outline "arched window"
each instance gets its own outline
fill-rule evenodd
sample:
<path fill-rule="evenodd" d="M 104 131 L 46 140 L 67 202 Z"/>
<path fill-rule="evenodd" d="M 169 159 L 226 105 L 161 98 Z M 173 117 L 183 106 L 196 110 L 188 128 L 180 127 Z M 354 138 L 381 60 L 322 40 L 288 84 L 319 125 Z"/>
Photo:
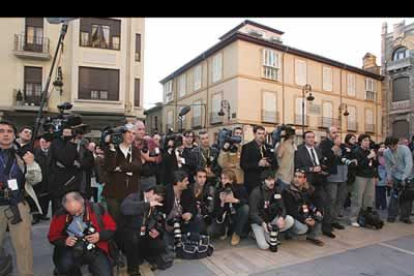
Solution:
<path fill-rule="evenodd" d="M 400 47 L 394 51 L 393 57 L 393 61 L 396 61 L 401 59 L 408 58 L 409 56 L 409 50 L 407 48 L 403 47 Z"/>

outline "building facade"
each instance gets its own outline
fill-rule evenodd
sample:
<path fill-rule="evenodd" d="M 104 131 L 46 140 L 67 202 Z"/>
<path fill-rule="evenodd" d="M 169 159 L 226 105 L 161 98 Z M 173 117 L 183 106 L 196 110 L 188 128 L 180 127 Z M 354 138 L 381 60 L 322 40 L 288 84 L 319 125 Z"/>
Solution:
<path fill-rule="evenodd" d="M 67 101 L 74 105 L 71 112 L 82 115 L 84 122 L 91 126 L 91 136 L 99 136 L 99 130 L 108 125 L 120 124 L 126 120 L 138 118 L 144 118 L 143 111 L 143 82 L 145 26 L 144 18 L 78 18 L 68 23 L 68 29 L 63 44 L 63 50 L 59 54 L 49 91 L 49 96 L 44 110 L 47 116 L 52 116 L 58 113 L 57 105 Z M 45 18 L 31 18 L 0 18 L 0 33 L 4 40 L 0 47 L 0 79 L 3 91 L 0 95 L 0 117 L 12 120 L 18 125 L 33 123 L 40 104 L 40 97 L 48 76 L 61 29 L 61 25 L 50 24 Z M 59 73 L 62 77 L 63 85 L 62 92 L 52 85 Z"/>
<path fill-rule="evenodd" d="M 151 136 L 155 134 L 156 133 L 161 133 L 163 132 L 162 127 L 162 113 L 163 103 L 155 103 L 157 104 L 153 107 L 147 110 L 145 110 L 144 115 L 146 116 L 145 118 L 146 130 Z"/>
<path fill-rule="evenodd" d="M 398 137 L 404 137 L 410 139 L 414 132 L 414 39 L 414 23 L 406 26 L 404 21 L 395 25 L 392 32 L 389 33 L 385 22 L 382 27 L 382 73 L 385 77 L 384 82 L 384 113 L 388 115 L 384 117 L 384 123 L 388 135 L 394 135 Z"/>
<path fill-rule="evenodd" d="M 223 127 L 232 128 L 236 126 L 243 126 L 246 141 L 252 138 L 252 125 L 264 125 L 270 132 L 279 124 L 292 124 L 296 126 L 298 139 L 301 135 L 302 121 L 304 119 L 305 130 L 313 130 L 319 139 L 325 136 L 325 129 L 332 125 L 339 126 L 342 137 L 347 133 L 370 133 L 375 141 L 382 138 L 381 106 L 382 102 L 381 85 L 382 76 L 379 75 L 379 68 L 375 63 L 375 56 L 368 54 L 364 57 L 364 69 L 358 68 L 288 46 L 282 43 L 282 32 L 254 22 L 247 20 L 221 37 L 218 43 L 162 80 L 164 97 L 163 118 L 163 132 L 170 128 L 179 129 L 178 115 L 183 106 L 189 105 L 192 110 L 183 117 L 183 129 L 207 129 L 213 134 Z M 305 100 L 305 107 L 302 112 L 303 91 L 307 84 L 311 86 L 311 92 L 314 97 L 312 102 Z M 344 112 L 350 116 L 343 116 Z"/>

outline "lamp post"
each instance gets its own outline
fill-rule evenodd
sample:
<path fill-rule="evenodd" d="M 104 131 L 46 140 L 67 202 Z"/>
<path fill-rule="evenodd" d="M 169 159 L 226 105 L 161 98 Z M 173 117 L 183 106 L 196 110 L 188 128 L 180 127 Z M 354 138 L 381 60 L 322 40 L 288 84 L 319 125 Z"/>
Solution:
<path fill-rule="evenodd" d="M 308 101 L 312 101 L 315 99 L 311 92 L 312 88 L 311 85 L 307 84 L 303 86 L 302 91 L 302 136 L 305 131 L 305 95 L 308 93 L 309 93 L 308 97 L 306 98 Z"/>
<path fill-rule="evenodd" d="M 340 126 L 342 129 L 342 118 L 341 114 L 344 109 L 344 111 L 342 115 L 346 117 L 346 119 L 349 115 L 350 114 L 347 109 L 347 104 L 341 103 L 339 107 L 339 116 Z M 342 131 L 341 132 L 342 134 Z M 342 138 L 342 135 L 341 136 Z"/>
<path fill-rule="evenodd" d="M 230 112 L 231 110 L 230 104 L 228 100 L 222 100 L 221 103 L 221 108 L 219 112 L 218 113 L 219 116 L 224 116 L 225 114 L 224 110 L 226 109 L 227 110 L 228 120 L 229 122 L 231 118 Z"/>

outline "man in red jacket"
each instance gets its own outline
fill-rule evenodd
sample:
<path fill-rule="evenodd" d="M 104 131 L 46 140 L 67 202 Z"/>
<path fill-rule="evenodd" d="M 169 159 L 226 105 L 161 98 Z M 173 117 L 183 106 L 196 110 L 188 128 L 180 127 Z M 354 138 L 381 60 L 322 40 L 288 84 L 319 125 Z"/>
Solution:
<path fill-rule="evenodd" d="M 116 229 L 116 224 L 107 212 L 103 212 L 101 219 L 103 227 L 101 228 L 98 218 L 89 202 L 84 199 L 79 192 L 69 192 L 63 197 L 62 201 L 63 209 L 55 214 L 52 220 L 48 235 L 49 242 L 55 245 L 54 259 L 58 274 L 74 276 L 81 276 L 81 265 L 89 265 L 89 270 L 93 276 L 113 276 L 112 269 L 110 260 L 108 256 L 109 249 L 108 240 L 113 236 Z"/>

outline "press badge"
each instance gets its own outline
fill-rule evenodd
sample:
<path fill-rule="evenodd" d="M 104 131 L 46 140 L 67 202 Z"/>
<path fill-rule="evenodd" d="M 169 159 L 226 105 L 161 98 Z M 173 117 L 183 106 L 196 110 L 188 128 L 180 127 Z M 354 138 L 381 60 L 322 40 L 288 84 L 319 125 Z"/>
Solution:
<path fill-rule="evenodd" d="M 12 179 L 8 180 L 8 187 L 13 191 L 17 190 L 19 189 L 18 184 L 16 179 Z"/>

